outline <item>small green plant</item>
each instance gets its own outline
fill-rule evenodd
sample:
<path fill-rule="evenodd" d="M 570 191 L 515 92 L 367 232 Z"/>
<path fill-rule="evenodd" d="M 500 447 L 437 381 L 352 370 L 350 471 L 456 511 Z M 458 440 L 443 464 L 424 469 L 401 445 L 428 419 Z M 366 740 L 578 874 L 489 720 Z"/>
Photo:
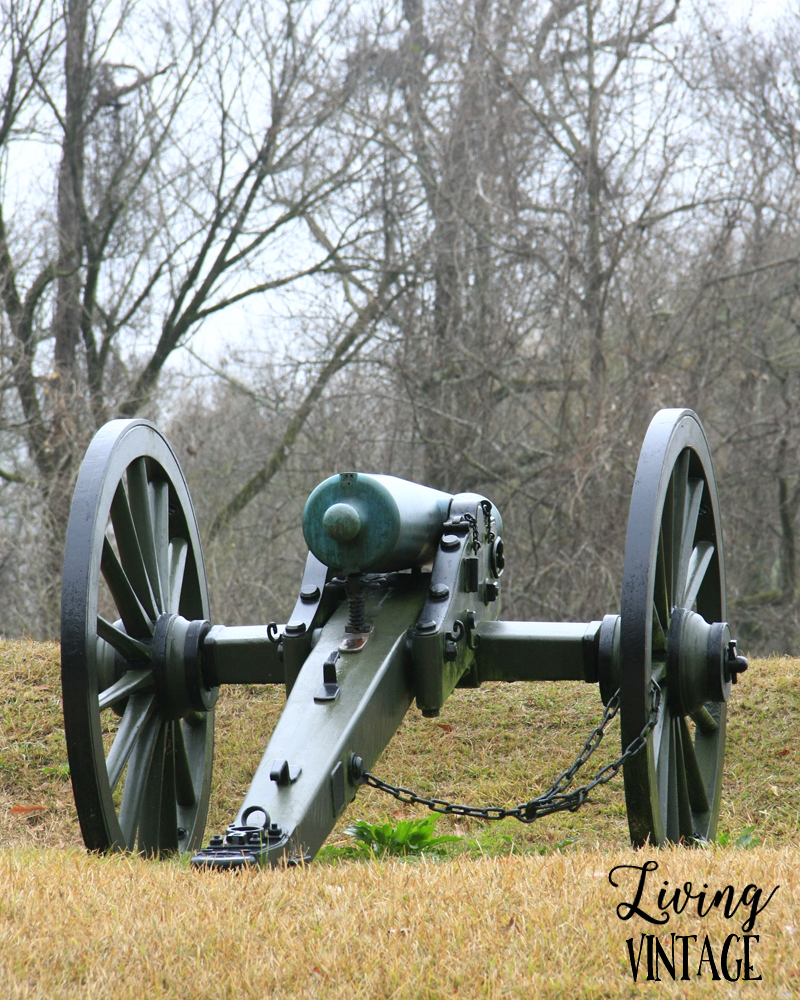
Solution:
<path fill-rule="evenodd" d="M 747 826 L 735 840 L 731 840 L 731 836 L 728 832 L 722 831 L 717 834 L 716 841 L 717 845 L 724 847 L 731 847 L 743 849 L 750 849 L 759 845 L 761 841 L 757 834 L 754 833 L 755 826 Z"/>
<path fill-rule="evenodd" d="M 397 823 L 374 824 L 359 819 L 344 831 L 355 842 L 342 847 L 330 846 L 319 852 L 318 858 L 325 860 L 336 860 L 345 858 L 366 860 L 388 856 L 399 857 L 419 857 L 427 853 L 440 854 L 445 851 L 444 845 L 461 841 L 462 837 L 451 835 L 434 836 L 438 817 L 432 815 L 418 820 L 402 820 Z"/>

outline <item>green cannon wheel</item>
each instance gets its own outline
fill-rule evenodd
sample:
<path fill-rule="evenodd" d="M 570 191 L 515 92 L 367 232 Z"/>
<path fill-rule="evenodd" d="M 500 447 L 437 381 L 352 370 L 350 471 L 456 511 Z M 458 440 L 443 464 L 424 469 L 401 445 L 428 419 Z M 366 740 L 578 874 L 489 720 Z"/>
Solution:
<path fill-rule="evenodd" d="M 130 850 L 152 855 L 199 848 L 205 825 L 211 781 L 216 691 L 203 690 L 198 657 L 191 657 L 208 625 L 208 592 L 197 524 L 183 473 L 170 446 L 154 426 L 143 420 L 113 420 L 99 430 L 88 449 L 77 480 L 68 526 L 63 573 L 61 650 L 64 721 L 72 784 L 84 842 L 91 851 Z M 176 646 L 176 622 L 185 626 L 179 650 L 188 650 L 185 659 L 164 653 Z"/>
<path fill-rule="evenodd" d="M 690 619 L 706 632 L 728 636 L 727 629 L 706 630 L 705 624 L 726 622 L 724 558 L 717 492 L 706 436 L 698 418 L 691 410 L 669 409 L 660 411 L 651 422 L 641 450 L 630 507 L 625 554 L 621 611 L 621 738 L 626 748 L 645 727 L 652 702 L 651 677 L 663 688 L 658 718 L 644 749 L 624 764 L 624 780 L 630 835 L 634 845 L 695 842 L 714 839 L 719 808 L 725 742 L 727 686 L 711 656 L 698 641 L 694 658 L 679 651 L 682 623 Z"/>

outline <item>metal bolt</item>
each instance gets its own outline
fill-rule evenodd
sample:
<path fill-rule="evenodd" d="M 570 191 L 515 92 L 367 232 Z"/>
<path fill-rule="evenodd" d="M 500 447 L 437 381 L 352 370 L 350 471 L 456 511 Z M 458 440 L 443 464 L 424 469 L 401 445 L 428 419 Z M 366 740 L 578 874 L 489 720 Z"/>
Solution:
<path fill-rule="evenodd" d="M 450 593 L 449 587 L 445 584 L 439 583 L 430 587 L 429 594 L 430 599 L 436 601 L 444 601 L 449 597 Z"/>
<path fill-rule="evenodd" d="M 436 631 L 437 627 L 437 622 L 433 620 L 425 620 L 416 624 L 416 633 L 430 633 Z"/>
<path fill-rule="evenodd" d="M 444 655 L 444 659 L 449 662 L 455 661 L 457 657 L 458 651 L 457 643 L 451 640 L 445 641 Z"/>
<path fill-rule="evenodd" d="M 485 597 L 485 603 L 490 603 L 498 599 L 500 590 L 499 583 L 494 580 L 486 580 L 484 589 Z"/>
<path fill-rule="evenodd" d="M 306 631 L 306 626 L 305 622 L 296 620 L 288 623 L 285 627 L 285 634 L 288 636 L 295 636 L 304 634 Z"/>
<path fill-rule="evenodd" d="M 461 544 L 461 542 L 458 536 L 451 534 L 444 534 L 441 540 L 441 548 L 445 551 L 453 551 L 459 548 Z"/>
<path fill-rule="evenodd" d="M 182 827 L 178 827 L 177 831 L 178 839 L 181 840 L 185 839 L 188 835 L 188 831 Z"/>
<path fill-rule="evenodd" d="M 363 759 L 364 758 L 354 753 L 350 755 L 349 769 L 351 782 L 355 784 L 360 784 L 365 770 Z"/>
<path fill-rule="evenodd" d="M 300 593 L 300 599 L 305 603 L 311 603 L 315 602 L 319 599 L 320 595 L 319 587 L 312 585 L 306 585 L 301 588 Z"/>

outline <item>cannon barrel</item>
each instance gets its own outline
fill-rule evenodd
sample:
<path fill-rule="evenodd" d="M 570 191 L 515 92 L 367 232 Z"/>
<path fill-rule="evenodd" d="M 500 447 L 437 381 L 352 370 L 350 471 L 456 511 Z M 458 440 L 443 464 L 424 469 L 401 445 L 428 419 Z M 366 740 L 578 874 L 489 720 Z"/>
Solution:
<path fill-rule="evenodd" d="M 316 487 L 307 500 L 302 518 L 303 534 L 311 552 L 328 567 L 345 574 L 364 572 L 392 572 L 423 564 L 433 558 L 453 497 L 449 494 L 391 476 L 349 472 L 332 476 Z"/>

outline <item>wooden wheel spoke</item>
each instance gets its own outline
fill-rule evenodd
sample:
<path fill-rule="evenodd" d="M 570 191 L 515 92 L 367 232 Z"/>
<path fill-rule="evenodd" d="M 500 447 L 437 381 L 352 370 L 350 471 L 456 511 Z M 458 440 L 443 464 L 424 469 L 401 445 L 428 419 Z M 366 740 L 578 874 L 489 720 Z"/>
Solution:
<path fill-rule="evenodd" d="M 178 830 L 176 775 L 176 734 L 180 729 L 180 721 L 175 721 L 168 726 L 163 778 L 161 788 L 160 820 L 157 845 L 159 853 L 176 853 L 179 845 Z"/>
<path fill-rule="evenodd" d="M 188 543 L 184 539 L 176 537 L 171 540 L 169 548 L 169 602 L 167 610 L 171 613 L 177 614 L 179 610 L 188 553 Z"/>
<path fill-rule="evenodd" d="M 716 546 L 710 541 L 700 541 L 693 550 L 688 565 L 683 607 L 691 609 L 695 603 L 699 592 L 714 555 Z"/>
<path fill-rule="evenodd" d="M 680 737 L 675 718 L 669 715 L 665 724 L 657 766 L 658 776 L 659 802 L 664 822 L 666 839 L 675 844 L 679 843 L 682 835 L 686 836 L 686 816 L 691 820 L 685 783 Z"/>
<path fill-rule="evenodd" d="M 665 631 L 661 622 L 657 605 L 654 600 L 653 605 L 652 640 L 651 641 L 652 659 L 658 661 L 662 661 L 666 658 L 667 648 Z"/>
<path fill-rule="evenodd" d="M 675 601 L 677 607 L 688 607 L 685 603 L 689 568 L 694 550 L 694 541 L 702 498 L 705 485 L 703 479 L 691 478 L 688 482 L 684 518 L 681 533 L 681 544 L 677 572 L 675 592 Z"/>
<path fill-rule="evenodd" d="M 130 509 L 141 553 L 157 609 L 162 612 L 164 608 L 160 570 L 156 552 L 156 543 L 153 506 L 152 505 L 152 489 L 147 477 L 147 466 L 143 456 L 131 463 L 127 471 L 128 494 Z"/>
<path fill-rule="evenodd" d="M 699 814 L 703 814 L 709 811 L 709 802 L 691 734 L 685 719 L 680 717 L 680 730 L 684 762 L 684 769 L 689 801 L 693 812 Z"/>
<path fill-rule="evenodd" d="M 700 708 L 690 713 L 690 716 L 695 723 L 699 731 L 704 735 L 711 735 L 717 732 L 719 728 L 718 722 L 713 717 L 705 706 L 701 706 Z"/>
<path fill-rule="evenodd" d="M 657 719 L 652 733 L 653 751 L 653 756 L 657 763 L 660 759 L 661 747 L 669 716 L 666 704 L 667 700 L 667 696 L 662 696 Z"/>
<path fill-rule="evenodd" d="M 138 692 L 151 689 L 153 685 L 153 671 L 149 669 L 130 670 L 121 678 L 100 694 L 98 700 L 98 706 L 100 711 L 127 697 Z"/>
<path fill-rule="evenodd" d="M 167 752 L 171 723 L 161 721 L 154 744 L 146 774 L 141 800 L 138 827 L 138 844 L 139 852 L 150 857 L 157 856 L 159 852 L 159 836 L 161 828 L 164 791 L 164 787 L 168 782 L 168 774 L 172 764 L 172 754 Z"/>
<path fill-rule="evenodd" d="M 162 589 L 162 611 L 167 610 L 166 603 L 169 598 L 168 590 L 169 568 L 169 484 L 164 480 L 156 480 L 152 482 L 153 498 L 154 547 Z"/>
<path fill-rule="evenodd" d="M 152 651 L 151 647 L 128 635 L 115 625 L 98 615 L 96 622 L 96 630 L 98 635 L 110 645 L 129 662 L 145 661 L 152 660 Z"/>
<path fill-rule="evenodd" d="M 157 612 L 131 509 L 123 484 L 119 482 L 111 506 L 110 514 L 121 563 L 133 589 L 146 613 L 154 620 L 157 616 Z"/>
<path fill-rule="evenodd" d="M 119 815 L 119 822 L 123 836 L 128 847 L 133 849 L 142 817 L 144 798 L 152 763 L 157 756 L 155 752 L 159 737 L 163 735 L 164 721 L 154 713 L 143 726 L 130 755 Z M 160 759 L 163 768 L 163 750 Z"/>
<path fill-rule="evenodd" d="M 116 788 L 124 769 L 130 758 L 134 748 L 144 729 L 153 717 L 155 710 L 155 694 L 135 694 L 130 697 L 106 761 L 109 784 L 112 791 Z"/>
<path fill-rule="evenodd" d="M 192 778 L 191 769 L 181 722 L 175 722 L 174 731 L 174 745 L 175 779 L 176 798 L 178 805 L 184 808 L 190 808 L 196 804 L 196 795 Z"/>
<path fill-rule="evenodd" d="M 694 837 L 694 827 L 692 818 L 690 797 L 687 780 L 686 765 L 686 750 L 682 736 L 682 728 L 683 718 L 679 716 L 673 718 L 672 723 L 674 738 L 673 742 L 675 750 L 674 756 L 678 836 L 676 843 L 682 838 L 690 843 Z"/>
<path fill-rule="evenodd" d="M 659 804 L 661 814 L 664 818 L 667 839 L 673 840 L 677 837 L 670 825 L 670 819 L 674 814 L 674 806 L 677 800 L 674 787 L 674 768 L 672 764 L 674 757 L 674 742 L 670 716 L 665 709 L 662 717 L 659 721 L 661 729 L 659 741 L 656 750 L 656 767 Z"/>
<path fill-rule="evenodd" d="M 685 450 L 679 455 L 674 467 L 671 479 L 672 500 L 669 523 L 670 542 L 668 582 L 670 587 L 670 610 L 678 604 L 679 592 L 678 588 L 681 556 L 687 507 L 688 493 L 689 451 Z"/>
<path fill-rule="evenodd" d="M 667 665 L 664 660 L 653 665 L 651 671 L 651 679 L 655 681 L 663 690 L 667 682 Z"/>
<path fill-rule="evenodd" d="M 657 552 L 653 603 L 663 632 L 668 631 L 672 606 L 670 602 L 670 597 L 667 580 L 668 576 L 665 558 L 665 550 L 663 526 L 662 525 Z"/>
<path fill-rule="evenodd" d="M 138 598 L 107 536 L 104 540 L 101 559 L 101 571 L 128 634 L 135 637 L 147 637 L 153 635 L 153 624 Z"/>

